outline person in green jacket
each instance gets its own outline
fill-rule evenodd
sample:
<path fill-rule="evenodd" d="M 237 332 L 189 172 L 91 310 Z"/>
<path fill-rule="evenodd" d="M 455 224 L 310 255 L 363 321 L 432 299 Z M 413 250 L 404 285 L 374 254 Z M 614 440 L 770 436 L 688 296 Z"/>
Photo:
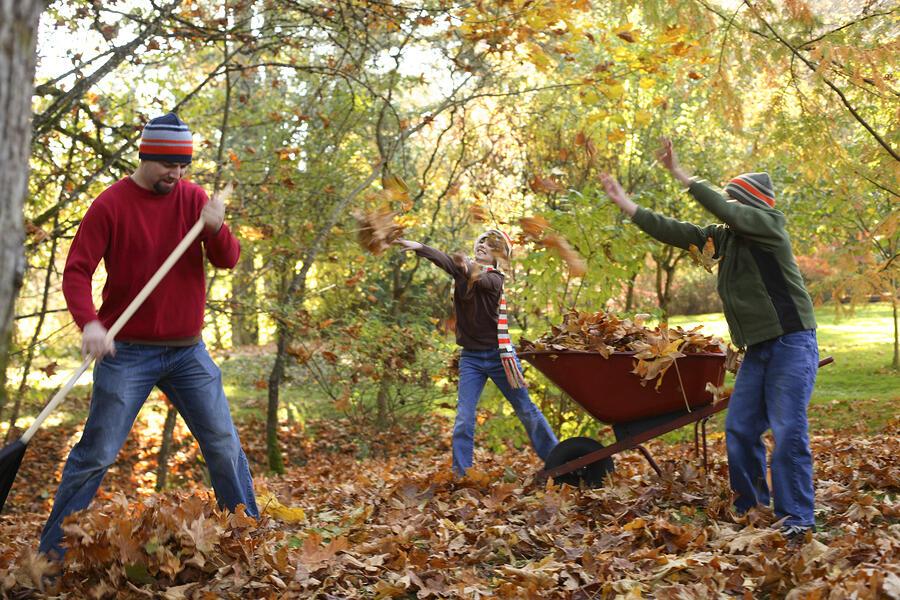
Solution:
<path fill-rule="evenodd" d="M 680 166 L 670 140 L 664 138 L 656 158 L 696 201 L 723 223 L 703 227 L 669 218 L 637 205 L 614 178 L 604 173 L 600 178 L 608 196 L 639 228 L 660 241 L 688 250 L 691 244 L 701 249 L 711 239 L 718 262 L 717 290 L 721 298 L 733 343 L 747 350 L 735 383 L 726 419 L 726 440 L 731 488 L 735 494 L 735 508 L 742 513 L 757 505 L 770 505 L 770 492 L 766 478 L 766 449 L 761 435 L 771 428 L 775 443 L 771 461 L 773 506 L 787 537 L 799 537 L 814 529 L 814 501 L 813 462 L 809 444 L 807 409 L 818 369 L 818 354 L 813 307 L 792 251 L 783 213 L 775 209 L 774 189 L 768 173 L 745 173 L 733 178 L 726 186 L 723 194 L 704 180 L 692 177 Z"/>

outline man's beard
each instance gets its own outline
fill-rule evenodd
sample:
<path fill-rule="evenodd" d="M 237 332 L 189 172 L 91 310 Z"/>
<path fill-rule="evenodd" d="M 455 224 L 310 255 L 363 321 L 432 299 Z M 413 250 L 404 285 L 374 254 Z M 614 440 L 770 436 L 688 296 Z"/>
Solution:
<path fill-rule="evenodd" d="M 174 188 L 177 181 L 170 184 L 167 184 L 162 181 L 157 181 L 153 186 L 154 192 L 159 195 L 165 195 L 171 192 Z M 167 188 L 163 186 L 169 186 Z"/>

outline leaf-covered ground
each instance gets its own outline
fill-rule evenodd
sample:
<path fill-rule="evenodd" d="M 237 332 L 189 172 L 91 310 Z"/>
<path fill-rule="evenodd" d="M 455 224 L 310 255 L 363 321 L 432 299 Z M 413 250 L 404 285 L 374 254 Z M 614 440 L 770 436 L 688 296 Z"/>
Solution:
<path fill-rule="evenodd" d="M 660 478 L 635 451 L 618 455 L 615 472 L 607 486 L 593 491 L 539 484 L 530 477 L 539 465 L 529 450 L 513 450 L 500 454 L 476 453 L 477 470 L 465 481 L 454 481 L 449 474 L 449 432 L 444 421 L 427 421 L 416 434 L 393 429 L 374 436 L 343 422 L 325 422 L 281 432 L 291 466 L 284 477 L 257 477 L 258 490 L 267 489 L 281 504 L 306 510 L 302 521 L 270 501 L 262 521 L 216 511 L 203 484 L 195 446 L 182 433 L 173 475 L 186 487 L 157 495 L 150 490 L 158 442 L 136 429 L 92 510 L 71 520 L 68 529 L 72 546 L 64 572 L 58 575 L 34 552 L 63 458 L 77 431 L 63 428 L 36 436 L 0 523 L 0 587 L 5 597 L 126 598 L 714 598 L 900 598 L 900 420 L 876 435 L 831 432 L 814 436 L 819 532 L 807 539 L 789 543 L 774 527 L 772 513 L 758 512 L 739 519 L 731 511 L 721 435 L 711 442 L 714 461 L 707 477 L 692 458 L 692 445 L 649 444 L 664 472 Z M 252 424 L 241 432 L 252 460 L 262 460 L 262 425 Z"/>

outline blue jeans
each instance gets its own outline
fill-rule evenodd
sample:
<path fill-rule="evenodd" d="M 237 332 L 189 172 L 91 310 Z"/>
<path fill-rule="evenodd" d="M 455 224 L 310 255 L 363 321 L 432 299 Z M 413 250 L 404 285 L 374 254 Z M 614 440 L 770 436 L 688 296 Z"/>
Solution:
<path fill-rule="evenodd" d="M 770 494 L 766 479 L 766 450 L 761 437 L 770 427 L 775 440 L 771 463 L 775 517 L 784 519 L 784 526 L 814 527 L 814 504 L 813 461 L 809 443 L 807 410 L 818 369 L 818 347 L 814 329 L 784 334 L 777 338 L 748 347 L 738 374 L 726 417 L 726 440 L 731 488 L 736 494 L 735 507 L 741 513 L 756 505 L 769 505 Z"/>
<path fill-rule="evenodd" d="M 472 466 L 476 412 L 477 405 L 487 380 L 491 378 L 512 406 L 525 429 L 537 454 L 542 460 L 546 458 L 557 443 L 557 439 L 541 411 L 531 400 L 526 388 L 511 388 L 501 362 L 499 349 L 485 350 L 461 350 L 459 365 L 459 380 L 457 412 L 452 439 L 453 472 L 461 476 Z"/>
<path fill-rule="evenodd" d="M 199 443 L 219 505 L 234 510 L 238 504 L 245 504 L 247 514 L 255 517 L 259 515 L 248 463 L 232 420 L 228 403 L 222 385 L 220 370 L 212 360 L 202 342 L 189 347 L 169 347 L 115 342 L 116 355 L 106 357 L 94 365 L 92 398 L 88 417 L 81 438 L 68 456 L 50 515 L 42 532 L 39 550 L 46 555 L 52 551 L 63 557 L 61 524 L 65 516 L 88 507 L 95 495 L 105 474 L 116 458 L 133 425 L 135 418 L 155 385 L 163 391 L 178 411 Z"/>

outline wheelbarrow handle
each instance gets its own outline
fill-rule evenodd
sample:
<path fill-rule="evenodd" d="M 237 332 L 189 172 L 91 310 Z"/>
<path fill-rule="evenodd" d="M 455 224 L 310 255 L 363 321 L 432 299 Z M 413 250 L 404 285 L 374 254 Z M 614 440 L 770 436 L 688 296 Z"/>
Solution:
<path fill-rule="evenodd" d="M 834 362 L 834 358 L 832 356 L 828 356 L 818 362 L 818 367 L 820 368 Z"/>
<path fill-rule="evenodd" d="M 204 227 L 204 220 L 202 216 L 194 225 L 119 317 L 108 331 L 106 335 L 107 342 L 112 342 L 119 332 L 180 258 L 191 244 L 197 239 Z M 45 407 L 20 439 L 23 444 L 27 444 L 46 419 L 65 398 L 94 359 L 93 355 L 89 354 L 79 367 Z"/>

